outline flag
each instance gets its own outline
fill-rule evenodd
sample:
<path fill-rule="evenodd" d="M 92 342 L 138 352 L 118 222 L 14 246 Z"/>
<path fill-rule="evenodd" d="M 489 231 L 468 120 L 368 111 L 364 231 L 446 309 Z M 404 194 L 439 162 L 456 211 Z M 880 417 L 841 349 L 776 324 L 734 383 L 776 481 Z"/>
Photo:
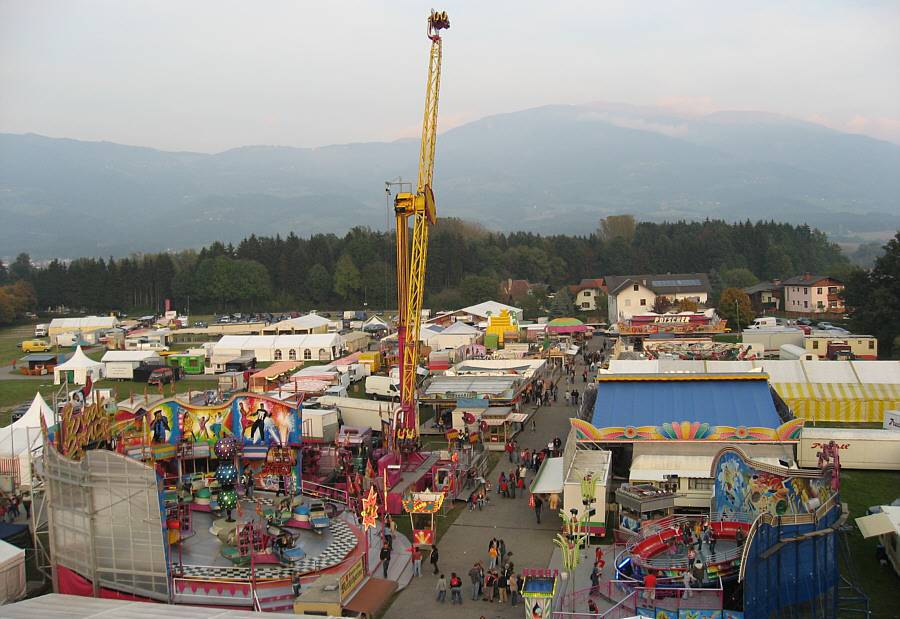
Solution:
<path fill-rule="evenodd" d="M 133 389 L 130 389 L 130 403 L 133 407 L 134 402 L 134 398 Z"/>
<path fill-rule="evenodd" d="M 376 477 L 376 474 L 372 465 L 371 459 L 367 458 L 367 463 L 366 467 L 365 476 L 368 479 L 372 479 Z"/>

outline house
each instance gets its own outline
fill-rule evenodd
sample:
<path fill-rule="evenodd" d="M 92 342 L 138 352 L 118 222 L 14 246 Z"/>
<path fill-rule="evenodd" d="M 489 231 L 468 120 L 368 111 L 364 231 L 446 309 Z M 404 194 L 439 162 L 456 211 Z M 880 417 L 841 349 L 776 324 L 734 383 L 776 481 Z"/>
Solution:
<path fill-rule="evenodd" d="M 843 313 L 845 309 L 840 293 L 844 287 L 843 282 L 827 275 L 814 276 L 808 273 L 804 275 L 795 277 L 784 281 L 784 308 L 786 312 L 801 314 L 818 313 Z"/>
<path fill-rule="evenodd" d="M 500 283 L 500 289 L 505 301 L 511 303 L 515 303 L 532 293 L 531 288 L 531 284 L 526 280 L 518 280 L 508 279 Z"/>
<path fill-rule="evenodd" d="M 743 289 L 750 299 L 752 306 L 763 312 L 773 310 L 781 310 L 784 286 L 779 280 L 772 282 L 766 282 L 751 286 Z"/>
<path fill-rule="evenodd" d="M 608 293 L 605 281 L 601 278 L 597 279 L 582 279 L 580 283 L 576 285 L 570 285 L 569 288 L 575 307 L 582 311 L 592 311 L 597 309 L 602 306 L 601 301 Z"/>
<path fill-rule="evenodd" d="M 707 303 L 712 290 L 706 274 L 702 273 L 684 274 L 644 275 L 615 276 L 607 277 L 605 281 L 609 296 L 608 314 L 610 323 L 615 323 L 629 318 L 635 315 L 650 312 L 658 297 L 664 297 L 673 302 L 685 299 L 695 301 L 699 306 Z"/>

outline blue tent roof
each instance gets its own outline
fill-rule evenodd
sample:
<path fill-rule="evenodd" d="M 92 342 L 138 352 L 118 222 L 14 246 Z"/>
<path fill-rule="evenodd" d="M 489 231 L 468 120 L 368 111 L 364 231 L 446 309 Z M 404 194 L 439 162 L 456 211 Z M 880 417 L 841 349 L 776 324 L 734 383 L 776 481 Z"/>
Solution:
<path fill-rule="evenodd" d="M 782 425 L 769 389 L 767 375 L 759 374 L 753 377 L 729 375 L 601 375 L 598 379 L 598 392 L 591 423 L 596 428 L 632 426 L 660 426 L 664 423 L 684 421 L 706 423 L 717 426 L 778 428 Z"/>

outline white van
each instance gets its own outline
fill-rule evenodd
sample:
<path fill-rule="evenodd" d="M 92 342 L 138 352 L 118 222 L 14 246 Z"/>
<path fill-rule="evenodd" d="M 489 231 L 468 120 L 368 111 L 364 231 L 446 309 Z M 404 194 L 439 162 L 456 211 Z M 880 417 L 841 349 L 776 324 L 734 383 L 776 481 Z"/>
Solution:
<path fill-rule="evenodd" d="M 67 347 L 74 346 L 77 341 L 83 339 L 80 331 L 76 331 L 74 332 L 67 332 L 58 334 L 53 338 L 57 346 L 62 347 Z"/>
<path fill-rule="evenodd" d="M 48 331 L 49 325 L 45 323 L 35 325 L 34 337 L 45 337 L 48 335 Z"/>
<path fill-rule="evenodd" d="M 385 376 L 367 376 L 365 383 L 365 390 L 367 395 L 388 399 L 400 398 L 400 381 L 391 377 Z"/>

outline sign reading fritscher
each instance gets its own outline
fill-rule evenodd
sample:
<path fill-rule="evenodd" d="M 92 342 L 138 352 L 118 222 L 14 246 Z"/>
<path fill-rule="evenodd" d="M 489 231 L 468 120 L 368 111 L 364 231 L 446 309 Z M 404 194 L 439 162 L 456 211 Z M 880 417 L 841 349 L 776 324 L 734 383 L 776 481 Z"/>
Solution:
<path fill-rule="evenodd" d="M 900 411 L 884 411 L 883 416 L 883 429 L 889 430 L 900 431 Z"/>

